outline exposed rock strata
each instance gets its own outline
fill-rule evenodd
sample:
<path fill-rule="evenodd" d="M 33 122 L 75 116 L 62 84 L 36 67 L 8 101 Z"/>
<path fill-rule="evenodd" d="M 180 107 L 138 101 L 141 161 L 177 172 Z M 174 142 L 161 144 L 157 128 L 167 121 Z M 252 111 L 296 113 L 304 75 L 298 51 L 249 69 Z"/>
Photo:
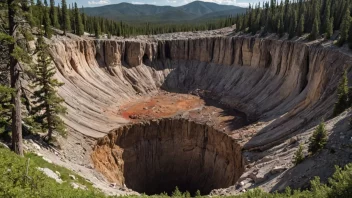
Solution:
<path fill-rule="evenodd" d="M 160 87 L 168 91 L 183 92 L 193 92 L 197 90 L 206 90 L 204 97 L 210 97 L 230 107 L 246 113 L 248 117 L 254 124 L 246 128 L 228 132 L 229 137 L 239 133 L 245 134 L 249 128 L 256 131 L 256 136 L 238 140 L 246 151 L 245 158 L 246 163 L 252 163 L 247 169 L 241 181 L 253 180 L 258 184 L 266 180 L 272 172 L 283 171 L 288 165 L 282 164 L 280 160 L 287 157 L 277 154 L 278 150 L 291 153 L 293 147 L 289 146 L 288 151 L 282 148 L 290 144 L 290 138 L 303 133 L 315 126 L 323 118 L 327 118 L 331 115 L 336 96 L 336 87 L 344 70 L 348 68 L 352 60 L 350 56 L 332 48 L 325 48 L 304 43 L 276 40 L 241 37 L 215 37 L 192 39 L 144 41 L 112 40 L 68 40 L 58 36 L 52 44 L 52 53 L 56 65 L 59 71 L 57 78 L 66 84 L 58 91 L 66 100 L 68 108 L 68 114 L 64 118 L 67 125 L 84 134 L 93 137 L 103 137 L 111 130 L 130 122 L 118 116 L 105 113 L 107 109 L 118 109 L 121 104 L 134 100 L 142 96 L 157 92 Z M 258 171 L 258 167 L 270 166 L 279 166 L 278 170 L 270 168 Z"/>
<path fill-rule="evenodd" d="M 126 121 L 119 118 L 104 115 L 104 109 L 115 107 L 124 102 L 135 99 L 140 94 L 146 94 L 157 91 L 161 87 L 167 90 L 187 92 L 197 89 L 206 90 L 216 99 L 244 112 L 253 120 L 275 120 L 270 126 L 263 129 L 245 147 L 249 149 L 264 146 L 286 137 L 312 121 L 330 115 L 336 92 L 335 88 L 340 78 L 342 72 L 348 64 L 350 57 L 335 50 L 326 49 L 319 47 L 310 47 L 303 43 L 235 37 L 217 37 L 211 38 L 160 41 L 154 42 L 119 41 L 109 40 L 104 41 L 82 40 L 73 41 L 69 40 L 55 41 L 52 50 L 56 64 L 60 71 L 58 78 L 66 84 L 59 93 L 66 98 L 66 102 L 70 106 L 67 121 L 68 125 L 91 136 L 98 137 Z"/>

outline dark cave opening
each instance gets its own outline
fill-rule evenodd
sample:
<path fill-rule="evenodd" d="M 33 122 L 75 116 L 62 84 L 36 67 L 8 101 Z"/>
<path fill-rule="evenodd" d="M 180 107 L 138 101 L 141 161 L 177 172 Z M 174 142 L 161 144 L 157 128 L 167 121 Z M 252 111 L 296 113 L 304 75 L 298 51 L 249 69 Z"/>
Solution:
<path fill-rule="evenodd" d="M 116 141 L 116 145 L 123 150 L 118 158 L 123 160 L 123 170 L 121 170 L 126 186 L 137 192 L 151 195 L 165 193 L 171 195 L 177 186 L 182 193 L 187 191 L 193 196 L 198 189 L 202 195 L 208 194 L 214 189 L 229 187 L 235 183 L 243 171 L 242 159 L 240 146 L 235 141 L 225 134 L 216 130 L 209 126 L 200 124 L 182 119 L 162 119 L 164 120 L 152 121 L 147 124 L 137 124 L 123 128 L 123 133 L 119 135 Z"/>

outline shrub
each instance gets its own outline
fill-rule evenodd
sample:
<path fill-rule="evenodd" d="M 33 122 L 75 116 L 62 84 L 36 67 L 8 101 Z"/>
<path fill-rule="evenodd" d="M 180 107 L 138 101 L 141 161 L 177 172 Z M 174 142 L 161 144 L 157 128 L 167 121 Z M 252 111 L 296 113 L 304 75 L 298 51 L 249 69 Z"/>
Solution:
<path fill-rule="evenodd" d="M 349 96 L 349 89 L 348 84 L 347 71 L 345 70 L 342 78 L 339 85 L 338 86 L 337 91 L 338 99 L 336 103 L 335 104 L 334 109 L 333 116 L 336 116 L 343 112 L 343 111 L 349 107 L 350 107 Z"/>
<path fill-rule="evenodd" d="M 183 197 L 182 193 L 176 185 L 175 191 L 172 193 L 172 197 Z"/>
<path fill-rule="evenodd" d="M 318 126 L 315 130 L 313 134 L 310 138 L 309 150 L 307 150 L 313 154 L 314 154 L 323 148 L 327 142 L 327 132 L 325 128 L 325 124 L 323 122 L 318 125 Z"/>
<path fill-rule="evenodd" d="M 294 162 L 292 162 L 296 165 L 300 163 L 304 160 L 303 149 L 303 148 L 302 144 L 300 144 L 298 149 L 295 153 L 294 158 Z"/>

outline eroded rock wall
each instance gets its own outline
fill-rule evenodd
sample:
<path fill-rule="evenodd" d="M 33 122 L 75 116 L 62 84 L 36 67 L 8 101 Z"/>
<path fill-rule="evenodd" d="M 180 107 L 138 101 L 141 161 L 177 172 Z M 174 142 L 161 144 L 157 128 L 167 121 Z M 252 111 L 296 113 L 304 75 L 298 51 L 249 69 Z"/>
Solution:
<path fill-rule="evenodd" d="M 350 57 L 335 49 L 319 47 L 297 42 L 241 37 L 212 37 L 208 38 L 173 40 L 145 41 L 111 40 L 88 40 L 57 38 L 52 43 L 52 53 L 56 65 L 60 72 L 56 76 L 66 84 L 58 92 L 64 97 L 69 108 L 69 112 L 65 119 L 66 124 L 78 131 L 94 137 L 101 137 L 112 129 L 128 122 L 116 116 L 120 104 L 133 100 L 143 95 L 156 92 L 160 87 L 169 91 L 186 92 L 194 91 L 199 89 L 208 91 L 207 97 L 211 97 L 231 107 L 245 112 L 252 121 L 258 121 L 270 123 L 258 129 L 258 134 L 245 144 L 245 149 L 251 149 L 258 148 L 263 149 L 305 129 L 314 125 L 324 117 L 331 115 L 336 96 L 336 87 L 344 69 L 349 67 Z"/>

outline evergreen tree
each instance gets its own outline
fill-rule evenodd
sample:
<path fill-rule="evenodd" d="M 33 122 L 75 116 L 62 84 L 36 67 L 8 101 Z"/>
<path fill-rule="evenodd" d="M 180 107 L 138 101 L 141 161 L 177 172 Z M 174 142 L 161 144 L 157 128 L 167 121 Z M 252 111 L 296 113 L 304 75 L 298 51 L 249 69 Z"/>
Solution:
<path fill-rule="evenodd" d="M 56 8 L 55 7 L 55 2 L 54 0 L 50 0 L 50 17 L 51 25 L 56 28 L 60 27 L 59 26 L 58 17 L 58 13 Z"/>
<path fill-rule="evenodd" d="M 351 50 L 352 48 L 352 25 L 350 24 L 349 30 L 348 37 L 347 41 L 348 39 L 348 45 Z M 352 21 L 350 22 L 351 23 Z"/>
<path fill-rule="evenodd" d="M 57 13 L 59 26 L 62 30 L 62 19 L 63 19 L 62 15 L 62 11 L 60 7 L 60 4 L 58 4 L 57 7 Z"/>
<path fill-rule="evenodd" d="M 175 191 L 174 189 L 174 192 L 172 192 L 172 197 L 183 197 L 182 193 L 176 185 Z"/>
<path fill-rule="evenodd" d="M 43 10 L 43 18 L 44 16 L 43 22 L 45 35 L 47 38 L 51 38 L 52 34 L 52 31 L 50 25 L 51 24 L 49 15 L 49 11 L 47 7 L 44 7 Z"/>
<path fill-rule="evenodd" d="M 323 23 L 322 26 L 322 30 L 326 32 L 327 34 L 329 30 L 330 32 L 330 29 L 329 29 L 331 17 L 330 12 L 331 4 L 331 0 L 326 0 L 325 2 L 324 17 Z M 330 35 L 329 39 L 331 37 Z"/>
<path fill-rule="evenodd" d="M 50 65 L 52 61 L 50 56 L 47 52 L 48 50 L 48 46 L 45 42 L 43 37 L 39 37 L 37 42 L 38 60 L 38 64 L 32 67 L 32 71 L 34 78 L 32 86 L 37 88 L 33 95 L 35 107 L 33 108 L 33 112 L 36 116 L 35 120 L 41 124 L 43 130 L 47 130 L 48 132 L 46 140 L 51 141 L 53 132 L 56 131 L 65 136 L 65 127 L 63 122 L 59 115 L 65 113 L 66 109 L 60 104 L 65 101 L 57 95 L 57 88 L 64 84 L 57 81 L 54 77 L 56 68 Z"/>
<path fill-rule="evenodd" d="M 64 32 L 64 35 L 66 35 L 67 31 L 70 31 L 71 30 L 71 26 L 70 19 L 69 10 L 67 8 L 66 0 L 62 0 L 62 4 L 61 2 L 62 8 L 62 14 L 61 18 L 62 17 L 61 21 L 62 25 L 62 28 Z"/>
<path fill-rule="evenodd" d="M 338 43 L 340 46 L 343 45 L 343 44 L 346 40 L 348 38 L 348 34 L 350 26 L 351 19 L 350 14 L 349 8 L 346 8 L 346 11 L 344 15 L 343 20 L 340 27 L 340 38 L 338 42 Z"/>
<path fill-rule="evenodd" d="M 348 98 L 349 93 L 348 80 L 347 75 L 347 71 L 345 70 L 339 85 L 338 84 L 337 93 L 338 99 L 336 103 L 335 104 L 333 115 L 334 116 L 336 116 L 341 113 L 350 106 L 349 97 Z"/>
<path fill-rule="evenodd" d="M 80 15 L 78 8 L 77 7 L 77 3 L 75 3 L 75 9 L 74 7 L 75 15 L 75 23 L 76 23 L 75 27 L 76 27 L 75 33 L 80 36 L 84 34 L 84 29 L 81 17 L 81 13 Z"/>
<path fill-rule="evenodd" d="M 95 37 L 98 38 L 100 37 L 101 33 L 100 25 L 98 19 L 95 19 L 94 32 L 95 30 Z"/>
<path fill-rule="evenodd" d="M 314 40 L 318 38 L 319 34 L 319 27 L 318 16 L 316 16 L 314 20 L 314 21 L 313 25 L 312 30 L 309 37 L 311 39 L 309 40 Z"/>
<path fill-rule="evenodd" d="M 294 10 L 293 12 L 294 12 L 292 17 L 291 15 L 291 19 L 289 25 L 289 38 L 293 38 L 295 35 L 295 31 L 297 28 L 298 23 L 297 20 L 297 14 Z"/>
<path fill-rule="evenodd" d="M 12 146 L 12 150 L 23 157 L 22 127 L 21 102 L 21 85 L 20 81 L 21 75 L 21 70 L 20 63 L 30 63 L 32 58 L 28 55 L 26 47 L 20 44 L 23 40 L 24 37 L 27 41 L 32 39 L 32 37 L 29 29 L 24 22 L 31 18 L 30 13 L 30 7 L 26 1 L 7 0 L 7 6 L 8 10 L 7 14 L 8 20 L 8 37 L 12 37 L 8 44 L 8 50 L 10 55 L 8 63 L 8 67 L 10 71 L 10 77 L 11 87 L 13 91 L 11 98 L 12 111 L 11 118 Z"/>
<path fill-rule="evenodd" d="M 302 33 L 303 35 L 305 28 L 304 30 L 305 24 L 304 14 L 301 14 L 300 17 L 297 29 L 297 36 L 302 36 Z"/>
<path fill-rule="evenodd" d="M 294 158 L 294 162 L 292 162 L 296 165 L 300 163 L 304 160 L 303 148 L 302 144 L 300 144 L 298 149 L 295 153 Z"/>
<path fill-rule="evenodd" d="M 326 35 L 326 39 L 330 39 L 333 33 L 333 21 L 334 21 L 333 17 L 329 19 L 327 24 Z"/>
<path fill-rule="evenodd" d="M 10 88 L 9 87 L 0 85 L 0 133 L 4 132 L 7 129 L 5 128 L 10 128 L 11 114 L 12 105 L 11 104 L 11 96 L 13 92 L 14 91 Z"/>
<path fill-rule="evenodd" d="M 310 142 L 308 151 L 312 154 L 314 154 L 322 149 L 324 149 L 323 148 L 327 142 L 327 131 L 326 131 L 324 122 L 323 122 L 321 123 L 320 123 L 313 133 L 309 140 Z"/>
<path fill-rule="evenodd" d="M 201 193 L 198 189 L 195 194 L 195 197 L 201 197 Z"/>

